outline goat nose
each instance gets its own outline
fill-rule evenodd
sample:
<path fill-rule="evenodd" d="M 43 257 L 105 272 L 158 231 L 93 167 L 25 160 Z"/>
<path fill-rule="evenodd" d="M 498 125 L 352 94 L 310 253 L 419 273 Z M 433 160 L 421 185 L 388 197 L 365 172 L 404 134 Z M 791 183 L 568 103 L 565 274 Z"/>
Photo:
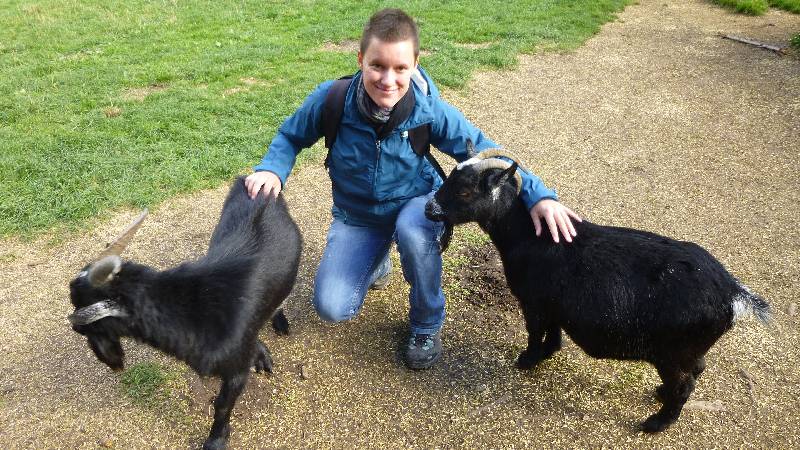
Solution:
<path fill-rule="evenodd" d="M 435 221 L 441 221 L 444 217 L 444 213 L 441 207 L 435 200 L 436 199 L 432 199 L 427 202 L 425 209 L 425 214 L 428 219 Z"/>

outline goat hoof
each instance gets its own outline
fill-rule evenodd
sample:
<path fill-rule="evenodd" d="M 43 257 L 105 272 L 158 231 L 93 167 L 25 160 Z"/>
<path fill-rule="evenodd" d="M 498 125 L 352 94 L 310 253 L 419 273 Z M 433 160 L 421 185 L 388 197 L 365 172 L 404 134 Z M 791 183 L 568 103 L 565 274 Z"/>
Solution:
<path fill-rule="evenodd" d="M 543 359 L 548 359 L 552 357 L 555 353 L 561 349 L 561 348 L 560 344 L 559 346 L 554 348 L 545 350 L 543 353 Z"/>
<path fill-rule="evenodd" d="M 527 370 L 531 369 L 537 365 L 541 361 L 541 357 L 533 354 L 527 350 L 526 350 L 521 353 L 517 359 L 516 364 L 516 368 L 523 370 Z"/>
<path fill-rule="evenodd" d="M 671 422 L 663 420 L 658 414 L 654 414 L 640 424 L 640 430 L 647 433 L 652 433 L 661 432 L 669 426 Z"/>
<path fill-rule="evenodd" d="M 257 373 L 265 372 L 271 374 L 273 373 L 273 363 L 272 359 L 268 354 L 264 353 L 260 353 L 257 357 L 254 363 L 254 368 Z"/>
<path fill-rule="evenodd" d="M 277 335 L 286 336 L 290 335 L 290 326 L 288 320 L 285 315 L 282 309 L 273 316 L 271 324 L 273 329 Z"/>

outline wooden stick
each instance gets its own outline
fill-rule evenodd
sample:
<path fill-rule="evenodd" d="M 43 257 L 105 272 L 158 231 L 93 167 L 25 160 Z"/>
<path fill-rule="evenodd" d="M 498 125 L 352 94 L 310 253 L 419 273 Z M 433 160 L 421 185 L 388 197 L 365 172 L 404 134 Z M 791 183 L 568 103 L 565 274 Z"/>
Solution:
<path fill-rule="evenodd" d="M 773 51 L 782 55 L 785 54 L 784 48 L 777 46 L 768 44 L 754 40 L 750 39 L 727 34 L 722 34 L 720 35 L 722 38 L 729 39 L 735 41 L 744 43 L 769 50 Z"/>

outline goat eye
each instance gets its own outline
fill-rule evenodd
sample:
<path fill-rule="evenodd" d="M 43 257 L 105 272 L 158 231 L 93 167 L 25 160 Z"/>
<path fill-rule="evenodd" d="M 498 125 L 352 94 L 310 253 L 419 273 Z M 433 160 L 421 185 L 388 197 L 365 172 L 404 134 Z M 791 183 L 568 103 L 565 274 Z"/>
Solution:
<path fill-rule="evenodd" d="M 462 198 L 469 198 L 472 194 L 472 192 L 470 191 L 462 191 L 457 193 L 457 195 Z"/>

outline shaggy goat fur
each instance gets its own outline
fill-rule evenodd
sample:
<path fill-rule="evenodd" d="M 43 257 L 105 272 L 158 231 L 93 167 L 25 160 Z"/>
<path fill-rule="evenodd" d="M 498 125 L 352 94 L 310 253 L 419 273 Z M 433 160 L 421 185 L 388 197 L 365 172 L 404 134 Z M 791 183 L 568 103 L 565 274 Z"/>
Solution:
<path fill-rule="evenodd" d="M 663 382 L 657 392 L 664 406 L 640 425 L 643 431 L 660 432 L 676 420 L 705 366 L 704 355 L 743 311 L 753 311 L 763 323 L 769 320 L 769 304 L 742 285 L 716 259 L 700 246 L 639 230 L 598 225 L 585 221 L 575 224 L 577 236 L 572 243 L 555 244 L 548 233 L 536 236 L 530 215 L 517 196 L 516 165 L 505 162 L 504 167 L 476 168 L 477 164 L 465 164 L 455 169 L 426 207 L 426 214 L 431 219 L 457 224 L 474 221 L 490 236 L 501 257 L 508 286 L 521 305 L 528 334 L 528 347 L 518 356 L 517 365 L 523 369 L 531 368 L 561 348 L 561 328 L 591 357 L 647 361 L 656 368 Z"/>
<path fill-rule="evenodd" d="M 220 220 L 213 233 L 207 254 L 199 259 L 162 271 L 132 262 L 123 262 L 118 255 L 109 255 L 87 266 L 70 284 L 71 299 L 76 311 L 70 317 L 75 331 L 86 336 L 90 346 L 99 360 L 115 370 L 122 370 L 125 356 L 119 338 L 130 337 L 150 345 L 185 362 L 201 376 L 219 376 L 222 380 L 220 392 L 215 401 L 214 423 L 203 448 L 225 448 L 230 431 L 229 421 L 232 408 L 247 382 L 250 368 L 271 372 L 272 360 L 268 348 L 257 337 L 265 322 L 277 311 L 273 324 L 279 332 L 286 332 L 288 324 L 279 308 L 292 289 L 296 278 L 301 248 L 301 237 L 282 197 L 265 200 L 262 194 L 251 201 L 241 176 L 233 185 L 223 207 Z"/>

